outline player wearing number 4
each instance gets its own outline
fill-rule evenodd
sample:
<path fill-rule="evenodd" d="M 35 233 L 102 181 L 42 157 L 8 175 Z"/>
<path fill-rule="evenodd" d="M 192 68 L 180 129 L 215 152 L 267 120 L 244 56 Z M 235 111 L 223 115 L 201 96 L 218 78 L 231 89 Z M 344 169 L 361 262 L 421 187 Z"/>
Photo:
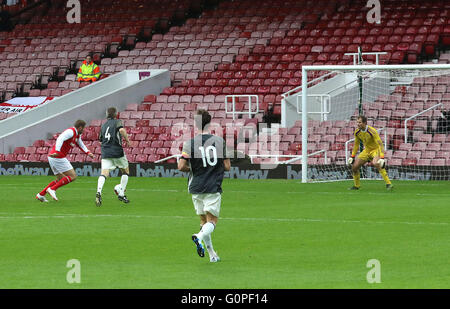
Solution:
<path fill-rule="evenodd" d="M 86 125 L 86 122 L 82 120 L 77 120 L 73 127 L 67 129 L 59 135 L 54 146 L 50 150 L 48 157 L 49 164 L 57 179 L 48 184 L 41 192 L 36 195 L 36 199 L 42 202 L 49 202 L 45 197 L 47 192 L 55 201 L 59 201 L 55 194 L 57 189 L 70 183 L 76 180 L 77 176 L 71 164 L 66 157 L 71 149 L 75 146 L 79 147 L 82 151 L 92 158 L 95 156 L 87 149 L 81 138 L 81 134 L 82 134 Z"/>
<path fill-rule="evenodd" d="M 107 121 L 102 126 L 99 138 L 101 145 L 102 154 L 101 167 L 101 175 L 98 179 L 98 184 L 96 196 L 96 206 L 102 206 L 102 190 L 106 180 L 109 175 L 110 171 L 119 168 L 122 173 L 120 185 L 117 185 L 114 190 L 118 197 L 119 201 L 126 203 L 130 203 L 125 194 L 126 187 L 128 182 L 129 168 L 128 161 L 124 153 L 122 143 L 122 137 L 124 138 L 128 146 L 131 147 L 131 145 L 126 131 L 121 120 L 117 119 L 118 114 L 116 108 L 111 107 L 106 110 Z"/>
<path fill-rule="evenodd" d="M 355 137 L 355 141 L 351 157 L 348 161 L 348 164 L 352 166 L 352 172 L 354 180 L 354 186 L 348 189 L 353 190 L 358 190 L 360 187 L 360 168 L 367 162 L 371 161 L 378 170 L 385 182 L 387 190 L 391 190 L 393 186 L 387 174 L 385 167 L 386 163 L 384 159 L 384 149 L 383 144 L 376 130 L 372 127 L 367 125 L 367 119 L 364 115 L 357 118 L 357 128 L 354 135 Z M 356 155 L 361 141 L 363 143 L 364 149 L 355 160 Z"/>
<path fill-rule="evenodd" d="M 217 262 L 221 260 L 214 250 L 211 238 L 211 234 L 215 229 L 218 220 L 221 204 L 222 183 L 224 175 L 224 171 L 229 171 L 231 166 L 230 159 L 231 155 L 227 153 L 226 144 L 223 138 L 209 134 L 208 129 L 212 118 L 206 110 L 198 110 L 194 118 L 195 124 L 199 131 L 199 134 L 189 141 L 185 142 L 183 146 L 182 155 L 178 163 L 178 168 L 180 171 L 189 172 L 188 189 L 192 195 L 192 199 L 196 213 L 200 218 L 201 229 L 199 233 L 193 234 L 191 238 L 195 245 L 197 252 L 200 257 L 204 257 L 204 247 L 202 242 L 204 242 L 210 258 L 210 262 Z"/>

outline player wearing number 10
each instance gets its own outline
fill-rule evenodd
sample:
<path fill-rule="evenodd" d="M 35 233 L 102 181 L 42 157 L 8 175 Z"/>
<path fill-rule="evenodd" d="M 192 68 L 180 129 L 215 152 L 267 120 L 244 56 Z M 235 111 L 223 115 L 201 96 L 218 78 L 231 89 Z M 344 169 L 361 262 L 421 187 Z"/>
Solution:
<path fill-rule="evenodd" d="M 189 172 L 188 189 L 191 194 L 195 210 L 200 217 L 201 231 L 197 234 L 193 234 L 192 239 L 196 247 L 199 256 L 204 258 L 204 248 L 202 242 L 205 243 L 211 262 L 217 262 L 221 260 L 214 250 L 212 244 L 211 235 L 217 225 L 221 204 L 222 183 L 224 175 L 224 171 L 229 171 L 231 166 L 230 160 L 231 156 L 227 151 L 226 144 L 223 138 L 208 133 L 211 117 L 207 111 L 203 110 L 197 110 L 194 121 L 201 134 L 184 143 L 181 157 L 178 164 L 178 169 L 182 171 Z"/>
<path fill-rule="evenodd" d="M 98 184 L 96 196 L 96 205 L 101 207 L 102 201 L 102 189 L 110 171 L 119 168 L 122 173 L 120 185 L 116 186 L 115 192 L 118 196 L 119 201 L 126 203 L 130 203 L 125 195 L 124 195 L 128 181 L 129 169 L 128 161 L 124 153 L 122 143 L 122 137 L 124 138 L 128 146 L 131 147 L 131 145 L 126 131 L 121 120 L 117 119 L 118 114 L 116 108 L 111 107 L 106 110 L 107 121 L 102 126 L 99 138 L 101 145 L 102 152 L 101 169 L 101 175 L 98 180 Z"/>

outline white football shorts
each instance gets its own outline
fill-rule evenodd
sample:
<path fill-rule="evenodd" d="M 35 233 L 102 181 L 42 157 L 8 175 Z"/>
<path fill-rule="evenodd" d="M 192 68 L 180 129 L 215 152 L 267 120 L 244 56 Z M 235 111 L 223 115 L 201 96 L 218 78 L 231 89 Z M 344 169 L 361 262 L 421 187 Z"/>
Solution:
<path fill-rule="evenodd" d="M 219 217 L 220 210 L 221 204 L 221 193 L 206 193 L 204 194 L 192 194 L 192 198 L 195 210 L 197 215 L 205 215 L 207 211 L 216 217 Z"/>
<path fill-rule="evenodd" d="M 72 165 L 71 164 L 68 160 L 67 158 L 56 158 L 48 157 L 48 161 L 51 168 L 54 174 L 54 175 L 61 174 L 68 171 L 73 169 Z"/>
<path fill-rule="evenodd" d="M 110 158 L 102 159 L 101 162 L 101 169 L 104 170 L 113 170 L 117 168 L 124 169 L 128 168 L 129 164 L 127 159 L 126 156 L 124 156 L 120 158 Z"/>

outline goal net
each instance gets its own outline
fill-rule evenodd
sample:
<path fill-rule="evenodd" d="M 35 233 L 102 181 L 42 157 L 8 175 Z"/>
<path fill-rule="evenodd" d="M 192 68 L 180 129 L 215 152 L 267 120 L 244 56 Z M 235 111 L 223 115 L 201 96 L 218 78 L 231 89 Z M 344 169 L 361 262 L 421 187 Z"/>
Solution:
<path fill-rule="evenodd" d="M 352 174 L 347 162 L 353 148 L 357 116 L 362 115 L 367 117 L 369 125 L 377 130 L 385 146 L 385 155 L 388 174 L 391 179 L 414 180 L 450 180 L 450 65 L 363 65 L 341 66 L 303 66 L 302 86 L 299 92 L 291 94 L 283 99 L 282 116 L 282 124 L 288 128 L 288 132 L 301 132 L 296 139 L 297 145 L 291 146 L 288 155 L 301 155 L 302 173 L 302 182 L 317 181 L 331 181 L 352 179 Z M 369 163 L 361 169 L 361 178 L 370 179 L 382 179 L 375 167 Z"/>

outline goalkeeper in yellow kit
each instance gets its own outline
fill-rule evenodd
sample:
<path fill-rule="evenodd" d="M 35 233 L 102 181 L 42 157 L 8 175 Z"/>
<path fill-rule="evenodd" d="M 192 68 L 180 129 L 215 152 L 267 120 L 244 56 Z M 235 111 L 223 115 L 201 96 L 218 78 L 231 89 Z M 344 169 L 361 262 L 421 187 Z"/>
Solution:
<path fill-rule="evenodd" d="M 354 186 L 348 189 L 353 190 L 358 190 L 360 187 L 360 168 L 367 162 L 371 161 L 375 167 L 376 167 L 386 183 L 386 188 L 390 191 L 393 187 L 387 173 L 385 167 L 386 163 L 384 159 L 384 147 L 379 135 L 373 127 L 367 125 L 367 118 L 364 116 L 359 116 L 357 120 L 357 128 L 354 135 L 355 137 L 355 141 L 352 154 L 347 163 L 352 166 L 352 172 L 354 180 Z M 361 141 L 363 143 L 364 149 L 355 160 L 355 158 Z"/>

